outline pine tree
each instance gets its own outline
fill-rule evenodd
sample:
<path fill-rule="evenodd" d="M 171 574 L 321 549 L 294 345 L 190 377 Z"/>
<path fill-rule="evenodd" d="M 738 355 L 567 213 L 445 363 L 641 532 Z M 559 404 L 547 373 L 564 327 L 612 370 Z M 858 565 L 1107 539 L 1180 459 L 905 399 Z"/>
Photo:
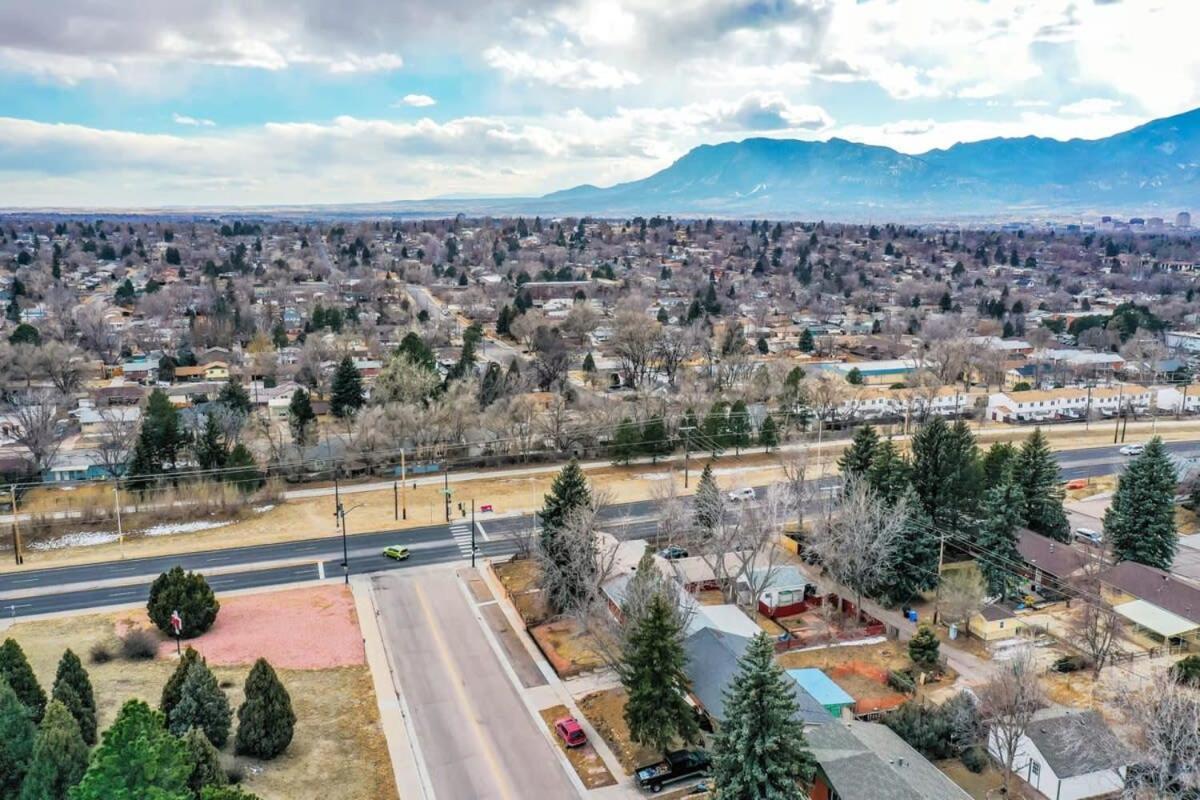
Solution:
<path fill-rule="evenodd" d="M 200 728 L 216 748 L 222 748 L 228 739 L 232 715 L 228 700 L 212 673 L 203 662 L 196 662 L 190 666 L 180 691 L 180 699 L 168 716 L 168 731 L 177 736 L 184 736 L 191 727 Z"/>
<path fill-rule="evenodd" d="M 261 487 L 263 482 L 263 477 L 252 454 L 245 444 L 239 442 L 231 450 L 225 461 L 225 470 L 222 474 L 226 482 L 237 487 L 242 491 L 248 493 L 255 491 Z"/>
<path fill-rule="evenodd" d="M 880 440 L 877 432 L 874 426 L 868 424 L 861 427 L 856 431 L 851 443 L 843 452 L 838 461 L 838 466 L 845 481 L 863 478 L 868 476 L 874 459 L 879 450 Z"/>
<path fill-rule="evenodd" d="M 908 646 L 908 654 L 913 663 L 923 669 L 928 670 L 938 665 L 940 645 L 938 638 L 929 626 L 922 625 L 909 641 Z"/>
<path fill-rule="evenodd" d="M 31 718 L 35 724 L 41 721 L 47 701 L 46 695 L 39 683 L 19 643 L 8 637 L 0 647 L 0 675 L 8 684 L 21 702 L 29 709 Z"/>
<path fill-rule="evenodd" d="M 652 461 L 656 462 L 658 457 L 670 453 L 672 449 L 672 445 L 668 435 L 664 419 L 658 415 L 654 415 L 646 422 L 641 431 L 641 439 L 640 446 L 641 452 L 652 457 Z"/>
<path fill-rule="evenodd" d="M 871 465 L 866 475 L 867 483 L 882 501 L 892 506 L 911 489 L 910 466 L 893 441 L 889 439 L 881 441 L 871 459 Z M 914 502 L 919 505 L 919 499 L 914 496 Z"/>
<path fill-rule="evenodd" d="M 215 621 L 221 605 L 202 573 L 186 572 L 178 564 L 155 579 L 150 588 L 147 609 L 149 617 L 164 634 L 174 635 L 171 620 L 172 613 L 178 611 L 182 619 L 181 638 L 193 638 L 207 631 Z"/>
<path fill-rule="evenodd" d="M 609 449 L 611 453 L 613 464 L 628 464 L 631 459 L 636 456 L 641 444 L 641 432 L 639 426 L 627 416 L 618 426 Z"/>
<path fill-rule="evenodd" d="M 951 427 L 941 416 L 936 416 L 912 437 L 912 482 L 922 505 L 936 527 L 951 530 L 960 530 L 974 514 L 977 504 L 977 495 L 980 487 L 978 462 L 973 435 L 961 421 Z"/>
<path fill-rule="evenodd" d="M 1142 453 L 1131 462 L 1120 477 L 1111 504 L 1104 517 L 1105 536 L 1117 561 L 1129 560 L 1166 570 L 1170 569 L 1176 553 L 1178 541 L 1174 515 L 1174 500 L 1177 476 L 1159 437 L 1153 437 Z"/>
<path fill-rule="evenodd" d="M 180 702 L 183 684 L 192 665 L 198 662 L 206 663 L 196 650 L 189 646 L 185 648 L 173 672 L 164 685 L 161 695 L 159 708 L 165 719 L 169 719 L 174 708 Z"/>
<path fill-rule="evenodd" d="M 312 425 L 316 421 L 316 416 L 313 410 L 309 394 L 303 389 L 297 388 L 293 394 L 289 404 L 288 417 L 290 431 L 294 442 L 299 446 L 303 447 L 308 443 Z"/>
<path fill-rule="evenodd" d="M 939 535 L 932 527 L 931 521 L 918 500 L 913 489 L 909 486 L 903 496 L 906 518 L 899 534 L 898 541 L 892 551 L 892 560 L 886 571 L 887 577 L 872 593 L 886 605 L 895 606 L 913 601 L 920 593 L 934 588 L 938 581 Z"/>
<path fill-rule="evenodd" d="M 814 337 L 809 329 L 805 328 L 801 334 L 799 339 L 798 346 L 800 351 L 806 353 L 810 353 L 814 351 L 815 347 Z"/>
<path fill-rule="evenodd" d="M 67 800 L 69 790 L 80 781 L 86 770 L 88 762 L 88 747 L 70 710 L 55 699 L 48 704 L 45 715 L 33 741 L 29 767 L 21 787 L 20 800 Z"/>
<path fill-rule="evenodd" d="M 253 665 L 245 685 L 245 700 L 237 712 L 239 723 L 236 736 L 235 747 L 237 753 L 264 759 L 272 759 L 284 752 L 292 740 L 295 721 L 289 694 L 268 662 L 261 658 Z"/>
<path fill-rule="evenodd" d="M 218 401 L 231 411 L 244 416 L 249 414 L 253 408 L 251 399 L 246 389 L 240 382 L 230 381 L 224 384 L 218 395 Z"/>
<path fill-rule="evenodd" d="M 759 445 L 765 448 L 769 452 L 774 448 L 778 446 L 779 442 L 776 424 L 772 416 L 767 415 L 764 419 L 759 432 Z"/>
<path fill-rule="evenodd" d="M 1024 514 L 1027 526 L 1033 531 L 1062 542 L 1070 542 L 1070 528 L 1063 506 L 1063 495 L 1060 485 L 1060 472 L 1058 464 L 1041 429 L 1037 428 L 1022 445 L 1014 463 L 1014 475 L 1021 485 L 1025 498 Z"/>
<path fill-rule="evenodd" d="M 336 418 L 343 419 L 356 413 L 365 404 L 365 395 L 361 375 L 348 354 L 339 362 L 332 379 L 330 397 L 330 411 Z"/>
<path fill-rule="evenodd" d="M 582 363 L 582 371 L 589 374 L 596 372 L 596 367 L 593 355 L 590 350 L 585 356 Z"/>
<path fill-rule="evenodd" d="M 198 796 L 205 787 L 224 787 L 229 781 L 220 760 L 219 752 L 204 732 L 198 728 L 191 728 L 182 737 L 188 752 L 188 759 L 191 769 L 187 783 L 190 790 Z"/>
<path fill-rule="evenodd" d="M 998 484 L 1006 472 L 1012 469 L 1018 454 L 1017 448 L 1009 442 L 998 442 L 992 444 L 984 454 L 981 460 L 981 469 L 984 486 L 989 487 Z"/>
<path fill-rule="evenodd" d="M 202 789 L 199 796 L 200 800 L 261 800 L 258 796 L 247 792 L 236 786 L 211 786 Z"/>
<path fill-rule="evenodd" d="M 544 536 L 558 531 L 573 513 L 591 503 L 591 495 L 586 478 L 577 461 L 572 459 L 558 474 L 552 484 L 550 493 L 544 496 L 544 505 L 540 515 Z"/>
<path fill-rule="evenodd" d="M 82 780 L 71 793 L 71 800 L 112 800 L 116 798 L 152 798 L 156 800 L 189 800 L 192 796 L 187 787 L 187 780 L 191 770 L 186 747 L 182 741 L 166 732 L 161 715 L 139 700 L 128 700 L 121 709 L 113 725 L 102 734 L 101 744 L 92 755 L 88 768 Z"/>
<path fill-rule="evenodd" d="M 718 401 L 713 403 L 702 424 L 702 443 L 711 451 L 714 458 L 722 452 L 726 444 L 728 427 L 727 404 L 723 401 Z"/>
<path fill-rule="evenodd" d="M 690 685 L 685 669 L 686 655 L 682 643 L 682 630 L 679 620 L 662 594 L 655 594 L 629 639 L 620 674 L 628 699 L 623 713 L 633 741 L 659 752 L 665 752 L 676 738 L 689 743 L 698 737 L 698 727 L 692 707 L 684 700 Z"/>
<path fill-rule="evenodd" d="M 78 722 L 81 734 L 85 743 L 92 746 L 96 741 L 96 706 L 93 688 L 89 677 L 78 656 L 72 650 L 66 649 L 58 665 L 52 692 L 53 697 L 63 702 Z"/>
<path fill-rule="evenodd" d="M 30 762 L 36 730 L 28 708 L 21 700 L 5 680 L 0 680 L 0 798 L 8 799 L 17 797 Z"/>
<path fill-rule="evenodd" d="M 815 771 L 815 761 L 808 750 L 802 722 L 798 720 L 793 685 L 775 662 L 772 640 L 764 633 L 760 633 L 748 645 L 739 663 L 739 671 L 725 693 L 725 719 L 716 736 L 712 774 L 716 797 L 720 800 L 801 800 L 807 796 L 801 785 L 810 781 Z"/>
<path fill-rule="evenodd" d="M 735 454 L 740 455 L 740 449 L 749 445 L 751 441 L 751 435 L 753 430 L 745 400 L 738 399 L 733 404 L 728 415 L 728 444 L 735 446 Z"/>
<path fill-rule="evenodd" d="M 206 413 L 205 418 L 205 425 L 200 435 L 194 443 L 193 449 L 197 464 L 202 470 L 216 470 L 224 467 L 227 455 L 221 430 L 215 413 Z"/>
<path fill-rule="evenodd" d="M 1017 545 L 1020 527 L 1024 524 L 1023 514 L 1024 496 L 1020 486 L 1011 475 L 1006 475 L 1000 483 L 990 488 L 985 494 L 979 531 L 975 539 L 976 549 L 979 554 L 975 559 L 987 585 L 989 595 L 997 595 L 1006 598 L 1013 592 L 1017 580 L 1014 571 L 1021 560 Z"/>
<path fill-rule="evenodd" d="M 705 464 L 697 484 L 694 502 L 694 518 L 696 528 L 704 534 L 710 534 L 714 531 L 723 511 L 723 502 L 721 493 L 716 481 L 710 464 Z"/>
<path fill-rule="evenodd" d="M 129 470 L 131 477 L 144 479 L 133 483 L 141 487 L 149 479 L 175 467 L 179 462 L 188 442 L 188 435 L 184 430 L 177 410 L 163 391 L 156 389 L 149 394 Z"/>

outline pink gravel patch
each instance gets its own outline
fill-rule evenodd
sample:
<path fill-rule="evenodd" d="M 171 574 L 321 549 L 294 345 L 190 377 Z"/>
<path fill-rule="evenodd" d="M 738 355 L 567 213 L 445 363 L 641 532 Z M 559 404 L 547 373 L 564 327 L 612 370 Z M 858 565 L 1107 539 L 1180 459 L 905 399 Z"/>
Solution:
<path fill-rule="evenodd" d="M 365 664 L 365 651 L 351 590 L 343 585 L 322 586 L 220 598 L 221 606 L 216 622 L 210 630 L 201 636 L 184 643 L 193 647 L 212 665 L 239 665 L 252 663 L 262 656 L 278 669 L 321 669 Z M 174 655 L 175 643 L 167 640 L 160 647 L 159 656 Z"/>

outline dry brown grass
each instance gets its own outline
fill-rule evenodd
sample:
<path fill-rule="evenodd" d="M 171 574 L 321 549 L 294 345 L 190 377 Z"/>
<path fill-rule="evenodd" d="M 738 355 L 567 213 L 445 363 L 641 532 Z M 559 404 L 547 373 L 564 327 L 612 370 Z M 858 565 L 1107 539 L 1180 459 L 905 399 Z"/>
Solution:
<path fill-rule="evenodd" d="M 605 648 L 593 632 L 587 630 L 573 618 L 562 618 L 530 628 L 530 634 L 560 677 L 565 678 L 607 666 L 604 656 Z M 615 647 L 609 647 L 608 652 L 615 652 Z"/>
<path fill-rule="evenodd" d="M 626 699 L 625 691 L 621 688 L 612 688 L 591 693 L 578 701 L 580 710 L 609 746 L 620 762 L 622 767 L 627 775 L 632 775 L 636 768 L 658 761 L 662 757 L 653 751 L 631 742 L 629 731 L 623 716 Z"/>
<path fill-rule="evenodd" d="M 570 715 L 569 709 L 562 705 L 556 705 L 548 708 L 541 709 L 539 713 L 558 746 L 564 753 L 586 788 L 593 789 L 614 785 L 616 781 L 593 746 L 589 743 L 578 747 L 568 748 L 556 732 L 554 726 L 557 720 Z"/>
<path fill-rule="evenodd" d="M 246 761 L 245 788 L 266 800 L 359 800 L 367 797 L 388 800 L 397 797 L 386 744 L 381 728 L 370 673 L 365 666 L 320 670 L 279 670 L 279 676 L 291 695 L 297 720 L 294 740 L 285 755 L 271 762 Z M 97 642 L 115 642 L 117 627 L 146 622 L 137 611 L 62 617 L 13 624 L 4 635 L 19 641 L 44 687 L 49 689 L 62 651 L 70 646 L 84 661 L 95 690 L 99 728 L 110 726 L 123 702 L 131 698 L 143 699 L 157 708 L 162 687 L 174 668 L 174 657 L 132 662 L 118 658 L 106 664 L 89 664 L 88 651 Z M 242 688 L 249 667 L 213 667 L 235 710 L 243 699 Z"/>

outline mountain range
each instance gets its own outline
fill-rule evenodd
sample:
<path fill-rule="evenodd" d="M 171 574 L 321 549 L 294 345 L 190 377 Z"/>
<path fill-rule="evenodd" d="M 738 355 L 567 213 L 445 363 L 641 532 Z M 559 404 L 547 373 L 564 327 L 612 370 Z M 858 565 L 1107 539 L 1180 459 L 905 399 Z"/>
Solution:
<path fill-rule="evenodd" d="M 594 214 L 669 213 L 692 216 L 876 217 L 902 212 L 906 218 L 1027 215 L 1031 213 L 1166 213 L 1200 205 L 1200 108 L 1175 116 L 1157 120 L 1103 139 L 1064 141 L 1039 137 L 986 139 L 910 156 L 890 148 L 834 139 L 818 141 L 760 138 L 696 147 L 664 169 L 646 178 L 605 188 L 583 185 L 529 201 L 531 210 Z"/>

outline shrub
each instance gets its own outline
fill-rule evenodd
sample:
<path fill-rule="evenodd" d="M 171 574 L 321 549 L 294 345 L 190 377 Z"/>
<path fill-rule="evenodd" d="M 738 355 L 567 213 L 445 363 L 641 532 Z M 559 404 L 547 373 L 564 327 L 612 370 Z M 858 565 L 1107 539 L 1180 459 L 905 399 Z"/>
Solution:
<path fill-rule="evenodd" d="M 165 719 L 170 719 L 171 712 L 180 700 L 182 687 L 191 666 L 198 661 L 204 664 L 204 659 L 190 646 L 184 650 L 174 671 L 163 687 L 160 704 L 160 710 L 163 714 Z"/>
<path fill-rule="evenodd" d="M 1083 669 L 1085 665 L 1084 661 L 1080 656 L 1067 655 L 1059 658 L 1053 662 L 1052 667 L 1053 670 L 1060 673 L 1071 673 Z"/>
<path fill-rule="evenodd" d="M 915 692 L 915 683 L 911 675 L 905 672 L 894 670 L 890 670 L 888 676 L 888 685 L 897 691 L 907 694 L 911 694 Z"/>
<path fill-rule="evenodd" d="M 68 790 L 81 779 L 86 769 L 88 760 L 88 748 L 69 709 L 56 700 L 52 700 L 47 707 L 46 713 L 34 740 L 29 768 L 21 788 L 20 800 L 64 800 L 68 795 Z M 65 689 L 73 693 L 73 689 L 65 685 Z"/>
<path fill-rule="evenodd" d="M 260 800 L 257 795 L 252 794 L 234 786 L 225 786 L 221 787 L 206 787 L 200 794 L 200 800 Z"/>
<path fill-rule="evenodd" d="M 96 708 L 93 688 L 89 677 L 78 656 L 68 648 L 62 656 L 58 665 L 52 692 L 53 697 L 62 701 L 79 724 L 81 734 L 85 744 L 92 745 L 96 743 Z"/>
<path fill-rule="evenodd" d="M 246 765 L 239 759 L 234 759 L 229 762 L 225 771 L 229 785 L 234 785 L 242 783 L 245 779 L 246 775 Z"/>
<path fill-rule="evenodd" d="M 204 732 L 197 728 L 190 728 L 183 737 L 192 768 L 188 782 L 189 789 L 197 795 L 206 787 L 219 787 L 227 785 L 228 778 L 221 765 L 219 753 Z"/>
<path fill-rule="evenodd" d="M 30 717 L 30 711 L 5 680 L 0 680 L 0 797 L 13 798 L 17 796 L 30 761 L 35 741 L 36 728 Z"/>
<path fill-rule="evenodd" d="M 261 658 L 253 665 L 245 684 L 245 699 L 238 711 L 239 726 L 237 731 L 235 748 L 237 753 L 264 759 L 274 758 L 286 750 L 293 736 L 295 718 L 289 694 L 268 662 Z"/>
<path fill-rule="evenodd" d="M 154 658 L 157 653 L 158 642 L 155 636 L 146 628 L 136 627 L 129 630 L 121 639 L 121 651 L 123 656 L 130 660 L 149 660 Z"/>
<path fill-rule="evenodd" d="M 932 629 L 927 626 L 922 626 L 910 640 L 908 644 L 908 651 L 910 659 L 919 667 L 924 670 L 929 671 L 933 669 L 938 665 L 940 653 L 940 643 Z"/>
<path fill-rule="evenodd" d="M 892 713 L 883 717 L 882 722 L 913 748 L 929 759 L 938 760 L 960 756 L 967 750 L 975 746 L 983 737 L 983 729 L 975 702 L 967 693 L 960 693 L 939 707 L 910 700 Z"/>
<path fill-rule="evenodd" d="M 1174 664 L 1170 669 L 1170 675 L 1173 680 L 1181 684 L 1194 687 L 1200 685 L 1200 655 L 1194 654 L 1185 657 Z"/>
<path fill-rule="evenodd" d="M 112 660 L 113 654 L 110 645 L 106 642 L 96 642 L 89 650 L 89 658 L 93 664 L 102 664 L 107 663 Z"/>
<path fill-rule="evenodd" d="M 171 625 L 171 614 L 178 610 L 183 622 L 181 638 L 192 638 L 206 632 L 215 620 L 220 606 L 211 588 L 201 574 L 192 572 L 185 573 L 181 567 L 177 566 L 157 577 L 151 586 L 147 607 L 149 617 L 162 632 L 168 635 L 174 635 Z"/>
<path fill-rule="evenodd" d="M 971 772 L 977 774 L 982 773 L 986 768 L 988 764 L 988 757 L 986 752 L 982 746 L 976 745 L 964 750 L 960 757 L 962 764 Z"/>

